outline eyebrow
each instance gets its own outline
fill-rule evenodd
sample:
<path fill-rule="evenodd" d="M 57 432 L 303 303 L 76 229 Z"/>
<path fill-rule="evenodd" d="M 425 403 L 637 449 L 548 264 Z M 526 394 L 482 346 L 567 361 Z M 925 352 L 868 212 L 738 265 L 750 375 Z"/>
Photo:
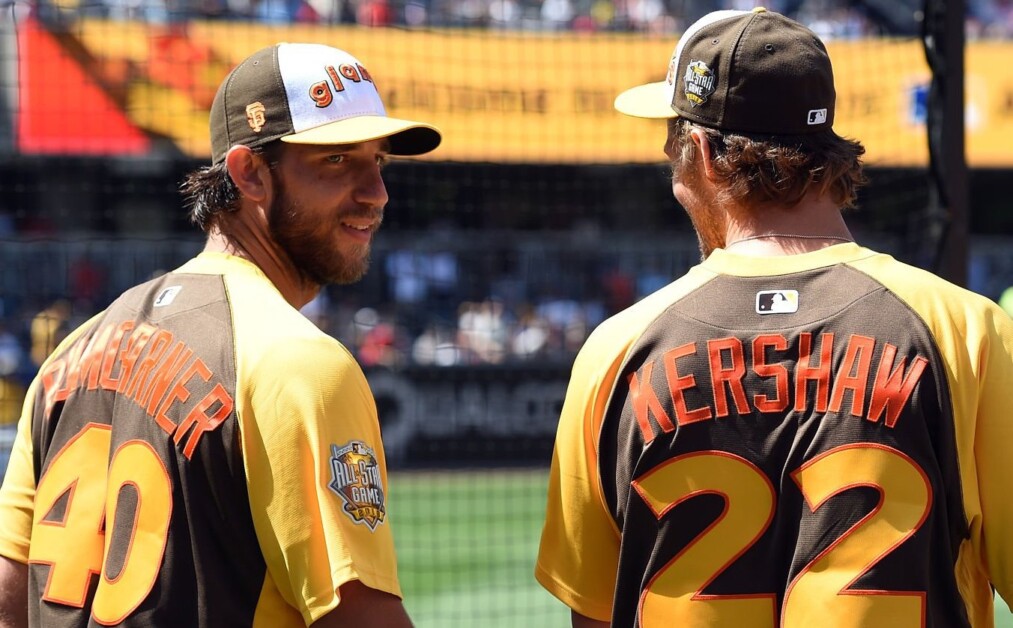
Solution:
<path fill-rule="evenodd" d="M 322 144 L 317 146 L 323 150 L 334 151 L 334 150 L 343 151 L 351 151 L 364 146 L 365 142 L 356 142 L 358 143 L 336 144 Z M 381 152 L 390 152 L 392 148 L 389 138 L 384 138 L 380 148 Z"/>

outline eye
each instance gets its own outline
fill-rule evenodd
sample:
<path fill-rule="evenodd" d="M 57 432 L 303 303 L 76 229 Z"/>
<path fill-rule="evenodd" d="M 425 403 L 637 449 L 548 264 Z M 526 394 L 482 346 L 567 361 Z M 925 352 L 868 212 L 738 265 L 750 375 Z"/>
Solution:
<path fill-rule="evenodd" d="M 345 161 L 346 155 L 342 154 L 331 154 L 324 157 L 328 163 L 335 163 L 333 164 L 341 163 Z"/>

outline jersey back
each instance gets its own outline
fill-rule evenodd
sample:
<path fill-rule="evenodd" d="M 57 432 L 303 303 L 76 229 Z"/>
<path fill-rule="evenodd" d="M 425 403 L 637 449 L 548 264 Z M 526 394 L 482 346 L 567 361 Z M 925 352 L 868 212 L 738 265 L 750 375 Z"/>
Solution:
<path fill-rule="evenodd" d="M 252 522 L 236 415 L 236 356 L 229 304 L 222 276 L 171 273 L 126 292 L 49 361 L 41 374 L 32 419 L 32 440 L 37 488 L 29 558 L 30 572 L 31 621 L 34 626 L 143 625 L 214 627 L 252 624 L 266 571 Z"/>
<path fill-rule="evenodd" d="M 606 408 L 598 438 L 598 470 L 605 502 L 622 536 L 612 626 L 698 626 L 807 626 L 836 625 L 872 627 L 969 627 L 954 571 L 960 544 L 966 536 L 947 377 L 940 351 L 921 318 L 879 282 L 847 265 L 836 265 L 773 277 L 717 276 L 670 306 L 646 327 L 628 354 Z"/>

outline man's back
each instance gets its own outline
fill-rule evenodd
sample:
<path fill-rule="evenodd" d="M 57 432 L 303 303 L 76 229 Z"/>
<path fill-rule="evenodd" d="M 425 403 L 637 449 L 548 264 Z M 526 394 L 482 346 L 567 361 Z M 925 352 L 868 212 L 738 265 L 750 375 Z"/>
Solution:
<path fill-rule="evenodd" d="M 584 430 L 561 428 L 557 448 L 558 474 L 590 474 L 602 493 L 554 511 L 552 497 L 537 575 L 550 590 L 614 591 L 613 626 L 696 620 L 692 625 L 823 625 L 833 616 L 850 625 L 979 626 L 991 613 L 990 577 L 1009 596 L 1008 547 L 983 544 L 982 520 L 993 530 L 1013 525 L 1013 513 L 997 494 L 1002 453 L 977 440 L 995 426 L 1012 365 L 1002 362 L 1002 335 L 1011 333 L 997 308 L 922 272 L 853 245 L 840 245 L 816 253 L 764 260 L 762 271 L 755 260 L 719 251 L 685 277 L 600 327 L 578 359 L 573 380 L 593 382 L 593 389 L 570 390 L 562 422 L 583 421 Z M 562 538 L 571 533 L 561 521 L 579 519 L 606 551 L 574 559 Z M 977 556 L 993 557 L 993 574 L 984 572 Z M 587 616 L 601 616 L 604 609 L 571 605 Z M 586 434 L 590 442 L 565 442 L 562 435 Z"/>
<path fill-rule="evenodd" d="M 373 427 L 347 422 L 346 428 L 359 434 L 356 465 L 360 520 L 314 516 L 347 508 L 341 486 L 329 486 L 332 448 L 345 442 L 313 412 L 292 410 L 301 403 L 334 408 L 320 399 L 329 393 L 304 394 L 318 384 L 307 369 L 349 382 L 330 385 L 337 395 L 350 395 L 349 409 L 369 394 L 353 359 L 288 305 L 255 267 L 234 257 L 204 254 L 178 271 L 132 289 L 78 331 L 47 361 L 34 392 L 30 465 L 19 465 L 16 486 L 37 484 L 31 528 L 29 595 L 32 626 L 85 626 L 87 622 L 218 627 L 267 621 L 272 625 L 305 625 L 332 608 L 351 558 L 368 566 L 393 568 L 393 551 L 388 549 L 382 459 L 373 452 L 379 441 L 374 409 L 362 416 L 375 418 Z M 378 573 L 354 576 L 371 587 L 399 594 L 395 578 Z M 324 441 L 315 451 L 305 451 L 316 437 Z M 343 546 L 360 537 L 366 539 L 355 549 Z M 297 394 L 285 394 L 286 377 Z M 333 532 L 330 552 L 322 539 Z M 293 469 L 286 475 L 280 471 L 286 461 Z M 277 492 L 276 482 L 290 487 Z"/>
<path fill-rule="evenodd" d="M 170 274 L 130 290 L 78 332 L 45 365 L 35 397 L 32 425 L 33 469 L 38 480 L 30 553 L 30 598 L 45 601 L 30 608 L 33 625 L 86 625 L 89 615 L 104 624 L 126 619 L 164 624 L 219 625 L 253 615 L 265 572 L 249 512 L 235 412 L 236 371 L 230 310 L 221 276 Z"/>

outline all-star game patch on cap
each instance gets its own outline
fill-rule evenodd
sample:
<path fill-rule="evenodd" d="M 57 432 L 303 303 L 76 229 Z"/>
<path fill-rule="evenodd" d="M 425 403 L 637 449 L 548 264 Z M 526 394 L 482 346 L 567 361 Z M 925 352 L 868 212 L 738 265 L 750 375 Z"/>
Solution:
<path fill-rule="evenodd" d="M 321 44 L 281 43 L 256 51 L 232 70 L 218 89 L 210 111 L 212 162 L 217 164 L 223 161 L 228 150 L 236 145 L 259 146 L 275 140 L 300 144 L 350 144 L 389 137 L 391 154 L 407 156 L 424 154 L 436 148 L 441 142 L 441 133 L 434 125 L 388 117 L 372 76 L 362 63 L 347 52 Z"/>
<path fill-rule="evenodd" d="M 750 11 L 725 10 L 712 12 L 691 25 L 681 37 L 670 60 L 666 80 L 634 87 L 620 94 L 614 102 L 616 110 L 631 116 L 646 118 L 668 118 L 683 117 L 701 125 L 731 132 L 773 135 L 803 135 L 832 129 L 836 96 L 831 62 L 823 42 L 811 31 L 795 21 L 761 7 Z"/>

